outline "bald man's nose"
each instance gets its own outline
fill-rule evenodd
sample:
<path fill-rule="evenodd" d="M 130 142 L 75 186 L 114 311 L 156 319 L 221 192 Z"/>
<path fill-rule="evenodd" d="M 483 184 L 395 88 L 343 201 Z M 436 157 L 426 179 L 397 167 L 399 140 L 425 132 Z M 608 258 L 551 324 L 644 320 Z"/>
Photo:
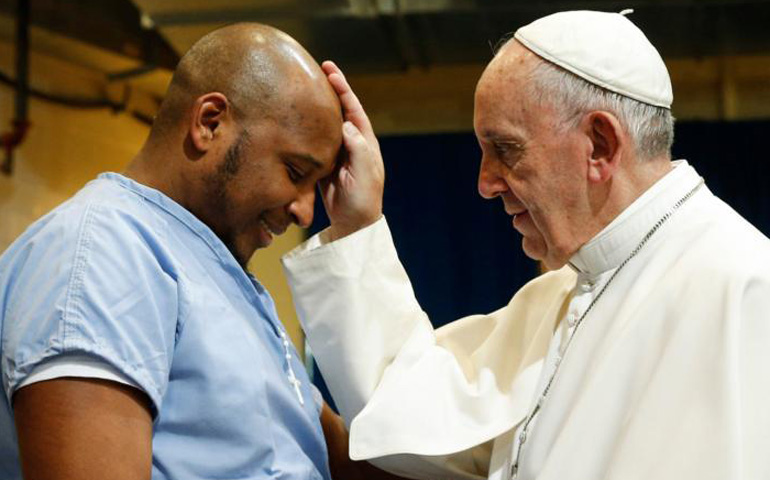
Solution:
<path fill-rule="evenodd" d="M 314 212 L 315 192 L 315 188 L 309 188 L 299 193 L 298 197 L 289 205 L 289 212 L 293 219 L 294 223 L 303 228 L 308 228 L 312 223 Z"/>
<path fill-rule="evenodd" d="M 491 165 L 491 161 L 484 156 L 482 156 L 477 185 L 478 191 L 481 196 L 486 199 L 491 199 L 497 197 L 509 189 L 503 178 L 498 174 L 497 169 Z"/>

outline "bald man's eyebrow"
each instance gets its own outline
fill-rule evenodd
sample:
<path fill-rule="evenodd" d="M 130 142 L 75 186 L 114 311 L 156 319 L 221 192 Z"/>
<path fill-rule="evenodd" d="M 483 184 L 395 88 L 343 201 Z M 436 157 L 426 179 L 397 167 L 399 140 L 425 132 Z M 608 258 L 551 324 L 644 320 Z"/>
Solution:
<path fill-rule="evenodd" d="M 287 153 L 283 155 L 288 158 L 297 159 L 303 161 L 312 165 L 316 169 L 324 169 L 324 164 L 311 155 L 307 154 L 293 153 Z"/>

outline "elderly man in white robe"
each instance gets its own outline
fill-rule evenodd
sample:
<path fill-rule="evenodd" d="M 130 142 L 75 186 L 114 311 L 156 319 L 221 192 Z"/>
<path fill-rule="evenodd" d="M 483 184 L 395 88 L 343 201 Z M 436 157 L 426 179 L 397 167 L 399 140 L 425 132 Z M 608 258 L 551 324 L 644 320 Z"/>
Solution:
<path fill-rule="evenodd" d="M 483 153 L 477 187 L 484 198 L 500 198 L 522 240 L 524 252 L 552 270 L 526 285 L 506 306 L 490 314 L 466 317 L 435 331 L 416 301 L 381 212 L 384 175 L 378 145 L 364 111 L 339 70 L 329 62 L 324 67 L 346 110 L 345 144 L 350 156 L 322 191 L 332 225 L 283 259 L 298 310 L 319 366 L 350 429 L 350 454 L 353 459 L 373 459 L 376 464 L 410 478 L 581 480 L 616 479 L 770 479 L 770 241 L 711 192 L 687 160 L 671 161 L 670 148 L 673 139 L 672 92 L 667 69 L 655 48 L 625 15 L 584 11 L 556 13 L 519 29 L 495 56 L 479 80 L 475 96 L 474 128 Z"/>

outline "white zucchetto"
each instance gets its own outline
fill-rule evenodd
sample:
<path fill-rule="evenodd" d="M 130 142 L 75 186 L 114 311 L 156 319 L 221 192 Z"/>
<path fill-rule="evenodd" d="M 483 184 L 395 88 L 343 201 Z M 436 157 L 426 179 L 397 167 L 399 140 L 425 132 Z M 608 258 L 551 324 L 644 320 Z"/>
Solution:
<path fill-rule="evenodd" d="M 645 103 L 670 109 L 673 98 L 671 83 L 667 69 L 660 55 L 641 30 L 622 14 L 590 11 L 568 11 L 554 14 L 541 18 L 517 30 L 514 37 L 527 48 L 539 56 L 565 69 L 598 86 Z"/>

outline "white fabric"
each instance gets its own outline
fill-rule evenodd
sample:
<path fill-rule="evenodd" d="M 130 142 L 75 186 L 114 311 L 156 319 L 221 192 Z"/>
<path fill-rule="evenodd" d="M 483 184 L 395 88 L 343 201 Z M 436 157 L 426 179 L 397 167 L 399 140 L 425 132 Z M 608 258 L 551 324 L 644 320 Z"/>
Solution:
<path fill-rule="evenodd" d="M 668 220 L 612 283 L 585 320 L 562 362 L 561 370 L 521 452 L 520 478 L 587 480 L 770 478 L 770 408 L 770 375 L 766 375 L 770 359 L 770 241 L 703 187 Z M 506 307 L 490 315 L 469 317 L 434 331 L 417 304 L 394 249 L 384 220 L 351 236 L 328 244 L 316 236 L 283 259 L 298 311 L 324 377 L 351 428 L 351 456 L 356 459 L 381 457 L 374 463 L 414 478 L 509 478 L 515 430 L 539 394 L 546 374 L 552 364 L 573 319 L 583 312 L 617 266 L 671 207 L 701 180 L 687 163 L 681 163 L 571 259 L 582 271 L 577 275 L 569 268 L 543 275 L 523 288 Z"/>
<path fill-rule="evenodd" d="M 59 378 L 69 377 L 82 378 L 93 378 L 113 381 L 137 388 L 141 390 L 139 386 L 115 368 L 85 355 L 69 355 L 67 356 L 57 357 L 41 365 L 33 370 L 21 383 L 18 388 L 44 381 Z"/>
<path fill-rule="evenodd" d="M 638 27 L 622 14 L 590 11 L 569 11 L 556 13 L 539 19 L 517 30 L 513 37 L 539 56 L 573 73 L 598 86 L 651 105 L 670 108 L 673 100 L 672 88 L 667 69 L 658 52 Z"/>

